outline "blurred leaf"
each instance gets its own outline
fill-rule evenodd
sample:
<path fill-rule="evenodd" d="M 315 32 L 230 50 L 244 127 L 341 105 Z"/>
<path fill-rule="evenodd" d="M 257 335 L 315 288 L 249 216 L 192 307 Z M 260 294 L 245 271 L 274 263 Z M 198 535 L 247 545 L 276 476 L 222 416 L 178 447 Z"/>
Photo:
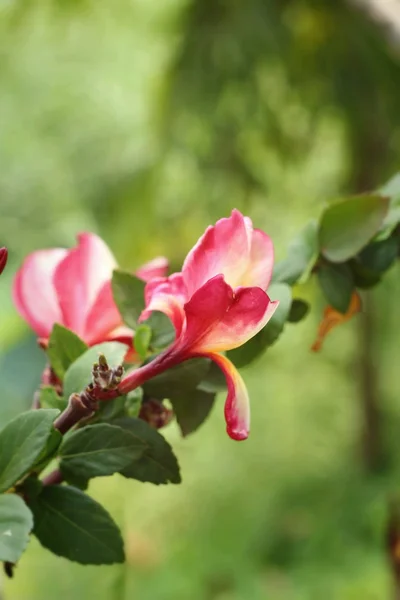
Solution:
<path fill-rule="evenodd" d="M 64 378 L 64 395 L 67 400 L 72 393 L 77 393 L 85 389 L 92 379 L 92 372 L 93 364 L 97 362 L 101 353 L 105 356 L 110 367 L 115 367 L 122 364 L 127 351 L 127 346 L 118 342 L 104 342 L 104 343 L 93 346 L 77 359 L 68 369 Z"/>
<path fill-rule="evenodd" d="M 69 366 L 81 355 L 88 349 L 87 344 L 82 340 L 72 331 L 56 323 L 53 328 L 50 336 L 48 346 L 46 351 L 52 368 L 57 376 L 61 379 L 63 379 L 65 373 Z"/>
<path fill-rule="evenodd" d="M 318 256 L 318 239 L 317 235 L 318 225 L 316 221 L 311 221 L 305 226 L 294 240 L 289 245 L 287 258 L 281 262 L 275 263 L 273 274 L 273 282 L 280 282 L 292 285 L 298 281 L 303 282 L 308 278 Z"/>
<path fill-rule="evenodd" d="M 297 323 L 304 319 L 308 314 L 310 310 L 310 306 L 308 302 L 300 299 L 294 299 L 292 302 L 287 320 L 292 323 Z"/>
<path fill-rule="evenodd" d="M 67 407 L 67 401 L 64 397 L 60 397 L 53 386 L 42 386 L 40 389 L 40 395 L 39 399 L 41 408 L 53 408 L 62 411 Z"/>
<path fill-rule="evenodd" d="M 116 398 L 102 402 L 101 401 L 99 408 L 91 419 L 91 423 L 98 422 L 109 422 L 116 418 L 125 416 L 125 408 L 126 396 L 120 396 Z"/>
<path fill-rule="evenodd" d="M 329 305 L 343 314 L 347 312 L 354 287 L 353 275 L 349 266 L 344 264 L 337 265 L 327 264 L 322 264 L 318 269 L 318 279 L 322 290 Z"/>
<path fill-rule="evenodd" d="M 140 386 L 127 394 L 125 400 L 125 408 L 127 415 L 132 418 L 134 417 L 138 417 L 140 410 L 143 398 L 143 390 Z"/>
<path fill-rule="evenodd" d="M 33 527 L 33 517 L 31 512 L 22 499 L 18 496 L 14 494 L 0 495 L 0 561 L 15 563 L 17 562 L 27 546 L 29 541 L 29 534 Z"/>
<path fill-rule="evenodd" d="M 186 397 L 172 398 L 171 401 L 176 418 L 183 436 L 185 437 L 197 430 L 202 423 L 206 420 L 210 413 L 215 401 L 215 393 L 210 393 L 203 390 L 197 389 L 187 395 Z"/>
<path fill-rule="evenodd" d="M 225 390 L 227 386 L 225 377 L 222 371 L 214 361 L 210 361 L 209 369 L 205 376 L 197 386 L 197 389 L 207 392 L 214 393 Z"/>
<path fill-rule="evenodd" d="M 34 515 L 34 533 L 43 546 L 57 555 L 85 565 L 91 564 L 96 565 L 105 564 L 122 563 L 124 559 L 123 541 L 119 529 L 103 507 L 81 491 L 69 486 L 56 485 L 52 486 L 44 486 L 40 495 L 28 503 Z"/>
<path fill-rule="evenodd" d="M 168 346 L 175 340 L 176 334 L 174 326 L 168 317 L 163 313 L 159 311 L 153 311 L 148 319 L 143 322 L 150 326 L 152 332 L 150 345 L 155 350 L 161 350 Z"/>
<path fill-rule="evenodd" d="M 363 266 L 372 271 L 379 273 L 385 272 L 394 262 L 397 258 L 399 253 L 399 241 L 393 236 L 381 241 L 378 241 L 371 244 L 364 248 L 357 258 Z"/>
<path fill-rule="evenodd" d="M 39 409 L 20 414 L 4 427 L 0 434 L 0 492 L 4 492 L 21 479 L 29 470 L 35 462 L 46 445 L 53 423 L 59 412 L 58 410 L 43 409 Z"/>
<path fill-rule="evenodd" d="M 112 288 L 114 299 L 123 320 L 128 326 L 135 330 L 137 327 L 139 316 L 145 307 L 144 294 L 145 283 L 130 273 L 119 270 L 114 270 L 112 280 Z"/>
<path fill-rule="evenodd" d="M 268 289 L 268 294 L 272 300 L 279 300 L 279 305 L 272 317 L 265 327 L 251 339 L 242 346 L 226 353 L 228 357 L 239 368 L 247 365 L 260 356 L 265 350 L 276 342 L 280 335 L 288 318 L 289 313 L 292 301 L 291 289 L 288 284 L 278 283 L 274 283 Z"/>
<path fill-rule="evenodd" d="M 151 379 L 143 384 L 143 389 L 146 394 L 150 396 L 161 400 L 166 398 L 171 399 L 177 397 L 186 396 L 188 392 L 194 391 L 198 385 L 208 373 L 210 365 L 210 360 L 205 358 L 197 358 L 187 360 Z"/>
<path fill-rule="evenodd" d="M 152 331 L 150 326 L 145 324 L 140 324 L 137 328 L 134 335 L 134 347 L 140 358 L 143 360 L 146 358 L 148 351 L 150 342 L 152 335 Z"/>
<path fill-rule="evenodd" d="M 356 314 L 361 311 L 361 300 L 359 295 L 355 290 L 352 295 L 348 311 L 344 314 L 335 310 L 335 309 L 330 306 L 326 307 L 324 311 L 322 320 L 319 326 L 316 340 L 311 349 L 315 352 L 320 351 L 327 335 L 336 327 L 347 322 Z"/>
<path fill-rule="evenodd" d="M 154 429 L 145 422 L 139 419 L 126 418 L 116 420 L 114 423 L 136 437 L 140 440 L 148 445 L 141 458 L 133 463 L 125 469 L 121 470 L 121 474 L 126 477 L 156 484 L 167 484 L 168 482 L 176 484 L 181 482 L 178 462 L 170 446 L 164 438 Z"/>
<path fill-rule="evenodd" d="M 374 236 L 381 226 L 388 211 L 389 203 L 388 198 L 377 195 L 363 195 L 341 200 L 329 206 L 324 212 L 321 219 L 319 231 L 319 241 L 322 254 L 329 260 L 336 263 L 343 262 L 356 255 Z"/>
<path fill-rule="evenodd" d="M 354 259 L 349 262 L 351 269 L 355 286 L 360 289 L 369 289 L 373 287 L 381 281 L 381 274 L 375 271 L 373 271 L 364 266 L 357 258 Z"/>
<path fill-rule="evenodd" d="M 111 475 L 122 470 L 141 456 L 146 448 L 146 444 L 123 429 L 115 425 L 101 423 L 99 424 L 89 425 L 70 434 L 64 441 L 60 449 L 60 468 L 66 480 L 69 481 L 69 474 L 82 480 L 87 480 L 95 477 Z"/>
<path fill-rule="evenodd" d="M 378 236 L 378 239 L 385 239 L 390 236 L 393 231 L 400 222 L 400 173 L 398 173 L 385 184 L 379 191 L 379 193 L 390 198 L 389 209 L 382 226 L 382 229 Z"/>

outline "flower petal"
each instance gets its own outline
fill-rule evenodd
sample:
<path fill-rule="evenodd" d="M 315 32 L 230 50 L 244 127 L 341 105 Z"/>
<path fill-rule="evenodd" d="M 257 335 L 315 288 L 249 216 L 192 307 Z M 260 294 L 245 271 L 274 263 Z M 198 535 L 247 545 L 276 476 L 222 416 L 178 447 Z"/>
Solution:
<path fill-rule="evenodd" d="M 109 333 L 122 325 L 122 320 L 119 312 L 115 304 L 112 292 L 111 280 L 104 283 L 93 304 L 86 319 L 83 338 L 87 344 L 92 345 L 99 343 L 109 338 Z M 131 334 L 130 336 L 132 341 L 132 333 L 130 329 Z"/>
<path fill-rule="evenodd" d="M 254 229 L 252 233 L 249 265 L 241 281 L 241 286 L 255 286 L 267 290 L 269 284 L 272 276 L 274 257 L 274 253 L 273 242 L 269 236 L 259 229 Z"/>
<path fill-rule="evenodd" d="M 232 349 L 240 346 L 257 334 L 266 324 L 272 316 L 278 305 L 278 301 L 272 302 L 264 291 L 257 287 L 247 288 L 239 288 L 234 292 L 223 282 L 228 290 L 224 289 L 220 279 L 216 277 L 202 287 L 185 307 L 187 322 L 185 338 L 191 338 L 185 343 L 190 343 L 193 351 L 218 352 Z M 193 332 L 197 326 L 197 339 Z"/>
<path fill-rule="evenodd" d="M 55 270 L 67 254 L 67 250 L 61 249 L 52 249 L 50 250 L 40 250 L 29 255 L 16 275 L 13 286 L 13 300 L 19 313 L 29 324 L 39 337 L 47 338 L 50 334 L 52 328 L 55 322 L 64 324 L 63 316 L 58 301 L 57 295 L 53 283 L 53 275 Z"/>
<path fill-rule="evenodd" d="M 183 306 L 186 301 L 186 289 L 181 273 L 176 273 L 167 278 L 155 278 L 148 282 L 145 289 L 145 297 L 146 307 L 140 317 L 140 321 L 147 319 L 150 315 L 152 311 L 160 311 L 166 314 L 172 322 L 175 328 L 177 336 L 181 334 L 185 318 Z"/>
<path fill-rule="evenodd" d="M 226 399 L 224 411 L 228 435 L 233 439 L 239 441 L 247 439 L 250 427 L 250 409 L 249 398 L 246 386 L 241 376 L 231 361 L 221 354 L 206 353 L 202 354 L 215 362 L 221 369 L 225 376 L 228 389 L 228 394 Z"/>
<path fill-rule="evenodd" d="M 136 271 L 135 275 L 140 279 L 147 282 L 156 277 L 166 277 L 169 265 L 167 258 L 161 256 L 155 258 L 139 267 Z"/>
<path fill-rule="evenodd" d="M 86 318 L 100 290 L 105 282 L 111 279 L 113 270 L 116 266 L 116 261 L 107 246 L 98 236 L 88 233 L 78 234 L 78 246 L 69 251 L 67 255 L 57 268 L 54 275 L 54 283 L 57 291 L 65 325 L 73 330 L 79 335 L 84 336 Z"/>
<path fill-rule="evenodd" d="M 241 280 L 247 269 L 250 255 L 251 237 L 250 219 L 246 220 L 240 212 L 234 209 L 230 217 L 221 219 L 213 226 L 208 227 L 206 231 L 186 257 L 182 270 L 183 277 L 188 291 L 189 297 L 208 280 L 219 274 L 223 274 L 226 282 L 232 287 L 236 287 L 241 284 Z"/>

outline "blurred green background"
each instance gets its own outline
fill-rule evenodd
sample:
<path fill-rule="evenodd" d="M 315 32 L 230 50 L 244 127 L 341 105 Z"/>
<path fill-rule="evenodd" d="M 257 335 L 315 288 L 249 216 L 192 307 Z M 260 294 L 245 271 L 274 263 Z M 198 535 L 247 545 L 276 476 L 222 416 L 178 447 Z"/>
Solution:
<path fill-rule="evenodd" d="M 336 196 L 375 188 L 398 169 L 400 153 L 400 76 L 399 37 L 394 28 L 379 23 L 362 2 L 316 0 L 0 0 L 0 242 L 10 248 L 10 261 L 0 287 L 0 374 L 3 388 L 0 415 L 2 423 L 29 405 L 44 361 L 32 336 L 11 305 L 11 277 L 26 253 L 41 247 L 72 245 L 77 231 L 96 230 L 111 245 L 122 267 L 132 268 L 160 253 L 167 255 L 176 268 L 207 225 L 238 207 L 274 238 L 278 259 L 283 258 L 289 241 L 308 218 L 318 215 L 323 203 Z M 366 314 L 332 333 L 320 355 L 310 352 L 324 303 L 313 284 L 294 292 L 312 301 L 312 314 L 300 325 L 288 325 L 279 342 L 256 364 L 243 371 L 252 401 L 252 432 L 246 443 L 234 443 L 225 434 L 222 396 L 207 424 L 194 436 L 182 441 L 174 423 L 165 432 L 181 461 L 183 485 L 160 487 L 115 478 L 91 482 L 90 492 L 103 503 L 124 530 L 128 559 L 126 566 L 80 567 L 48 553 L 33 538 L 11 581 L 2 580 L 2 598 L 13 600 L 85 599 L 114 600 L 382 600 L 395 597 L 385 546 L 388 497 L 400 490 L 399 276 L 395 266 L 379 288 L 368 294 Z"/>

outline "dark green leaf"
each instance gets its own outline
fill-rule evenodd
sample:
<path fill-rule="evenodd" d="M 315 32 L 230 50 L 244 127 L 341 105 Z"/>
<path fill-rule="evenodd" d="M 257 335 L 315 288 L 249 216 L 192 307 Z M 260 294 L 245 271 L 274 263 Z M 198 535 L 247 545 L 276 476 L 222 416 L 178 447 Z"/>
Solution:
<path fill-rule="evenodd" d="M 214 361 L 210 361 L 209 369 L 205 376 L 197 386 L 197 389 L 200 390 L 211 393 L 215 393 L 226 389 L 226 380 L 224 375 L 222 371 Z"/>
<path fill-rule="evenodd" d="M 293 299 L 288 317 L 288 321 L 292 323 L 296 323 L 301 321 L 308 315 L 310 308 L 309 303 L 303 300 L 299 299 Z"/>
<path fill-rule="evenodd" d="M 92 379 L 92 368 L 94 363 L 98 361 L 100 353 L 105 356 L 110 367 L 116 367 L 122 363 L 127 351 L 127 345 L 116 342 L 106 342 L 92 347 L 82 355 L 70 366 L 65 375 L 64 382 L 64 395 L 66 399 L 73 393 L 77 393 L 85 389 Z"/>
<path fill-rule="evenodd" d="M 285 284 L 277 283 L 271 285 L 268 289 L 268 294 L 272 300 L 279 300 L 279 305 L 272 317 L 265 327 L 255 336 L 242 346 L 227 353 L 228 358 L 238 367 L 244 367 L 260 356 L 265 350 L 276 342 L 282 332 L 290 310 L 292 299 L 290 287 Z"/>
<path fill-rule="evenodd" d="M 0 560 L 13 563 L 17 562 L 24 551 L 29 541 L 29 535 L 33 525 L 33 520 L 32 513 L 21 498 L 13 493 L 0 496 Z"/>
<path fill-rule="evenodd" d="M 127 394 L 125 401 L 125 409 L 128 417 L 138 417 L 142 403 L 143 397 L 143 389 L 140 387 L 132 391 Z"/>
<path fill-rule="evenodd" d="M 82 564 L 105 564 L 122 563 L 124 559 L 123 541 L 119 529 L 105 509 L 91 498 L 79 490 L 69 486 L 56 485 L 43 487 L 42 493 L 30 502 L 30 506 L 34 515 L 34 533 L 42 545 L 57 555 Z"/>
<path fill-rule="evenodd" d="M 139 458 L 147 448 L 146 443 L 135 437 L 128 431 L 117 426 L 105 423 L 89 425 L 70 434 L 64 441 L 59 452 L 61 459 L 60 467 L 66 479 L 69 480 L 69 475 L 83 479 L 89 479 L 99 476 L 106 476 L 120 471 Z"/>
<path fill-rule="evenodd" d="M 363 250 L 357 258 L 360 263 L 369 270 L 379 273 L 385 272 L 394 262 L 397 259 L 399 251 L 399 245 L 398 240 L 394 237 L 389 237 L 387 239 L 370 244 Z"/>
<path fill-rule="evenodd" d="M 324 264 L 318 268 L 318 279 L 322 290 L 329 305 L 341 313 L 347 313 L 354 288 L 354 282 L 352 272 L 348 265 L 342 264 L 338 265 Z"/>
<path fill-rule="evenodd" d="M 159 311 L 153 311 L 149 318 L 144 322 L 150 327 L 152 332 L 150 344 L 154 350 L 158 350 L 163 349 L 168 346 L 174 341 L 176 333 L 173 325 L 169 318 L 163 313 Z"/>
<path fill-rule="evenodd" d="M 165 484 L 169 482 L 177 484 L 181 482 L 178 462 L 170 446 L 162 436 L 145 422 L 139 419 L 126 418 L 116 420 L 115 424 L 125 429 L 143 442 L 145 442 L 148 446 L 141 458 L 120 472 L 126 477 L 156 484 Z"/>
<path fill-rule="evenodd" d="M 137 329 L 137 324 L 139 317 L 145 306 L 144 297 L 144 291 L 145 283 L 130 273 L 119 270 L 114 270 L 112 280 L 112 288 L 114 299 L 123 320 L 127 325 L 133 329 Z"/>
<path fill-rule="evenodd" d="M 138 326 L 135 332 L 134 339 L 134 347 L 140 358 L 143 360 L 146 358 L 148 351 L 150 342 L 152 335 L 152 331 L 149 325 L 143 324 Z"/>
<path fill-rule="evenodd" d="M 42 409 L 26 412 L 21 414 L 8 423 L 0 433 L 0 493 L 7 490 L 24 476 L 36 461 L 46 444 L 51 431 L 53 422 L 59 413 L 59 410 Z"/>
<path fill-rule="evenodd" d="M 317 232 L 318 226 L 316 221 L 310 221 L 288 247 L 288 255 L 286 259 L 275 264 L 273 275 L 273 281 L 285 283 L 292 285 L 298 281 L 305 281 L 308 277 L 315 263 L 318 256 L 318 241 Z"/>
<path fill-rule="evenodd" d="M 400 222 L 400 173 L 398 173 L 384 186 L 379 191 L 379 193 L 390 198 L 389 209 L 382 226 L 381 230 L 376 239 L 384 239 L 388 238 L 396 227 Z"/>
<path fill-rule="evenodd" d="M 159 399 L 180 397 L 186 396 L 188 392 L 195 390 L 197 386 L 204 378 L 209 371 L 210 359 L 197 358 L 191 359 L 181 363 L 177 366 L 166 371 L 143 384 L 144 392 L 150 396 Z"/>
<path fill-rule="evenodd" d="M 336 263 L 343 262 L 356 255 L 374 236 L 380 228 L 388 211 L 389 203 L 388 198 L 377 195 L 365 195 L 350 198 L 334 203 L 325 210 L 321 219 L 319 233 L 319 241 L 322 254 L 329 260 Z"/>
<path fill-rule="evenodd" d="M 40 400 L 39 398 L 41 408 L 52 408 L 60 410 L 62 412 L 67 406 L 67 402 L 64 398 L 59 396 L 53 386 L 43 386 L 40 390 Z"/>
<path fill-rule="evenodd" d="M 364 289 L 369 289 L 373 287 L 381 281 L 381 275 L 379 272 L 373 271 L 364 266 L 357 257 L 349 262 L 353 277 L 354 284 L 357 288 Z"/>
<path fill-rule="evenodd" d="M 48 437 L 46 444 L 35 463 L 33 467 L 35 471 L 40 472 L 56 455 L 59 447 L 63 438 L 62 434 L 56 429 L 52 428 Z"/>
<path fill-rule="evenodd" d="M 176 417 L 183 436 L 186 436 L 197 430 L 202 423 L 206 420 L 210 413 L 215 401 L 215 393 L 209 393 L 205 391 L 197 389 L 190 393 L 185 397 L 176 398 L 171 400 Z"/>
<path fill-rule="evenodd" d="M 62 379 L 69 366 L 81 355 L 86 351 L 88 347 L 86 343 L 78 337 L 75 333 L 59 324 L 55 324 L 51 333 L 48 346 L 46 351 L 52 368 L 58 377 Z"/>
<path fill-rule="evenodd" d="M 116 418 L 125 416 L 126 414 L 125 406 L 126 398 L 125 396 L 121 396 L 114 399 L 101 402 L 98 410 L 92 418 L 90 423 L 97 422 L 109 422 Z"/>

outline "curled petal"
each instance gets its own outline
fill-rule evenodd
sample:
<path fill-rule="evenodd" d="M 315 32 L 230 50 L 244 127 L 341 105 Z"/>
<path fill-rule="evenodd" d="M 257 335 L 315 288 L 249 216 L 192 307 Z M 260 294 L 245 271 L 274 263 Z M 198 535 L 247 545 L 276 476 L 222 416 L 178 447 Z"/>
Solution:
<path fill-rule="evenodd" d="M 241 286 L 259 287 L 265 290 L 268 288 L 272 275 L 274 259 L 274 252 L 272 240 L 269 236 L 259 229 L 254 229 L 252 233 L 250 254 L 250 258 L 248 268 L 241 281 Z"/>
<path fill-rule="evenodd" d="M 176 273 L 167 278 L 156 278 L 147 283 L 145 290 L 145 297 L 146 307 L 140 317 L 140 321 L 147 319 L 150 315 L 152 311 L 160 311 L 166 314 L 172 322 L 176 331 L 177 337 L 181 334 L 184 324 L 185 317 L 183 307 L 186 297 L 186 288 L 181 273 Z"/>
<path fill-rule="evenodd" d="M 223 274 L 226 282 L 232 287 L 241 286 L 241 280 L 248 267 L 251 244 L 251 219 L 245 219 L 240 212 L 234 209 L 230 217 L 221 219 L 213 226 L 208 227 L 206 231 L 186 257 L 182 270 L 183 277 L 190 296 L 208 280 L 219 274 Z"/>
<path fill-rule="evenodd" d="M 78 246 L 69 251 L 67 255 L 57 268 L 54 275 L 54 283 L 56 288 L 63 317 L 63 324 L 72 329 L 79 335 L 83 336 L 86 318 L 104 283 L 111 279 L 113 270 L 116 266 L 115 259 L 106 245 L 98 236 L 88 233 L 78 234 Z"/>
<path fill-rule="evenodd" d="M 122 322 L 121 317 L 115 304 L 112 292 L 111 283 L 109 280 L 103 284 L 87 316 L 85 324 L 83 339 L 90 345 L 102 342 L 106 339 L 117 339 L 113 337 L 109 337 L 111 332 L 122 326 Z M 130 342 L 132 342 L 132 331 L 128 330 L 130 333 Z"/>
<path fill-rule="evenodd" d="M 359 295 L 357 292 L 353 292 L 348 310 L 345 314 L 339 312 L 330 306 L 327 306 L 324 311 L 323 318 L 319 326 L 317 337 L 311 349 L 315 352 L 320 351 L 326 337 L 332 329 L 348 321 L 356 314 L 361 311 L 361 300 Z"/>
<path fill-rule="evenodd" d="M 233 439 L 239 441 L 247 439 L 250 427 L 250 409 L 249 398 L 246 386 L 241 376 L 231 361 L 221 354 L 206 353 L 202 354 L 215 362 L 221 369 L 225 375 L 228 391 L 224 411 L 228 435 Z"/>
<path fill-rule="evenodd" d="M 55 322 L 63 323 L 63 318 L 53 281 L 54 273 L 60 263 L 67 255 L 67 251 L 63 249 L 52 249 L 34 252 L 26 258 L 21 268 L 16 275 L 13 286 L 13 299 L 19 313 L 29 324 L 39 337 L 48 338 Z"/>
<path fill-rule="evenodd" d="M 156 277 L 166 277 L 169 265 L 167 258 L 161 256 L 155 258 L 139 267 L 135 273 L 138 278 L 146 282 L 147 282 Z"/>
<path fill-rule="evenodd" d="M 254 336 L 265 326 L 278 306 L 278 301 L 272 302 L 264 291 L 258 287 L 244 288 L 238 288 L 235 292 L 226 284 L 221 276 L 217 276 L 208 282 L 194 294 L 192 298 L 185 306 L 187 324 L 184 336 L 185 340 L 185 346 L 190 346 L 192 351 L 209 352 L 218 352 L 233 349 L 243 344 Z"/>

